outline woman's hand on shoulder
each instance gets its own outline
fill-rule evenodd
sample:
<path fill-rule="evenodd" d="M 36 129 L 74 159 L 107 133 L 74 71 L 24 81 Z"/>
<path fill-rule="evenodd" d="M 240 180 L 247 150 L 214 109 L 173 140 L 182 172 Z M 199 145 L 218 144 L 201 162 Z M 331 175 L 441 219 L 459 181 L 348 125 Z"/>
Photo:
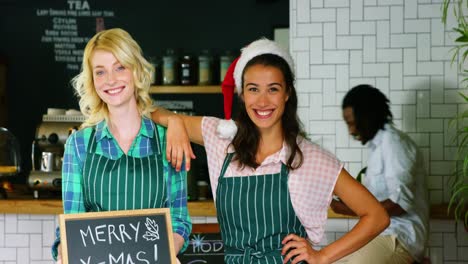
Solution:
<path fill-rule="evenodd" d="M 282 241 L 283 246 L 281 254 L 284 256 L 283 263 L 287 263 L 290 259 L 292 264 L 301 263 L 299 262 L 304 261 L 307 263 L 322 264 L 329 263 L 326 258 L 321 252 L 316 250 L 312 248 L 311 244 L 306 239 L 294 234 L 288 234 Z"/>
<path fill-rule="evenodd" d="M 185 161 L 185 167 L 186 171 L 190 171 L 191 159 L 197 158 L 194 154 L 192 149 L 187 131 L 182 118 L 175 115 L 168 118 L 167 134 L 166 155 L 167 159 L 177 171 L 181 171 L 180 170 L 184 161 Z"/>

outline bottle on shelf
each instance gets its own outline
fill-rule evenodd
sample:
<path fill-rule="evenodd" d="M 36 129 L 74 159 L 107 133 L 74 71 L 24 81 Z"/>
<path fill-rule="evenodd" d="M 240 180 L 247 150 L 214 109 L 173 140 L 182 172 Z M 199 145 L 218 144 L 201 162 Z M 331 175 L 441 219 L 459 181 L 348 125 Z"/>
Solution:
<path fill-rule="evenodd" d="M 180 65 L 180 83 L 183 85 L 195 85 L 196 83 L 195 64 L 194 57 L 188 54 L 186 54 L 181 58 Z"/>
<path fill-rule="evenodd" d="M 231 63 L 234 61 L 235 57 L 233 52 L 229 50 L 224 52 L 224 54 L 220 56 L 220 84 L 223 81 L 227 71 Z"/>
<path fill-rule="evenodd" d="M 165 85 L 177 85 L 178 83 L 177 68 L 178 63 L 176 53 L 174 49 L 169 48 L 168 50 L 167 48 L 165 55 L 164 54 L 162 61 L 162 84 Z"/>
<path fill-rule="evenodd" d="M 152 65 L 154 69 L 153 75 L 152 78 L 152 85 L 161 85 L 162 83 L 162 63 L 160 57 L 158 57 L 154 56 L 156 57 L 151 57 L 150 56 L 149 61 Z"/>
<path fill-rule="evenodd" d="M 209 85 L 213 84 L 213 57 L 210 52 L 210 51 L 206 49 L 202 51 L 198 57 L 198 84 L 201 85 Z"/>

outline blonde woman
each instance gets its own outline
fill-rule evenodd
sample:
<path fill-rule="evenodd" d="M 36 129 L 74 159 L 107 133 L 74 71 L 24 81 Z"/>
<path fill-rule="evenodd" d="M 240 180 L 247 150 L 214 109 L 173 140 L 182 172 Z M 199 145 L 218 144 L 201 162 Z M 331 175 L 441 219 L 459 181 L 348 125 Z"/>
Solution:
<path fill-rule="evenodd" d="M 116 28 L 98 32 L 86 45 L 83 56 L 82 71 L 71 81 L 79 98 L 80 109 L 87 118 L 80 130 L 72 134 L 66 141 L 62 173 L 62 185 L 64 213 L 79 213 L 118 210 L 125 210 L 169 207 L 171 212 L 175 248 L 177 253 L 187 246 L 191 227 L 191 223 L 187 208 L 186 185 L 186 171 L 177 172 L 165 159 L 165 129 L 153 123 L 149 116 L 154 109 L 149 92 L 153 68 L 142 55 L 141 49 L 134 39 L 124 30 Z M 57 246 L 60 242 L 58 237 L 53 248 L 53 257 L 57 257 Z"/>

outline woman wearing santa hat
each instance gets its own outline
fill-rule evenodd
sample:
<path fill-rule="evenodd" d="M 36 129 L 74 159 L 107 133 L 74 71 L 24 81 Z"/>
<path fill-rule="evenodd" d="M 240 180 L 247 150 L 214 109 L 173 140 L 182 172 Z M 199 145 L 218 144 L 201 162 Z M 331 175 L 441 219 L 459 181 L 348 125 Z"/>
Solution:
<path fill-rule="evenodd" d="M 182 134 L 187 131 L 191 141 L 205 146 L 212 190 L 225 249 L 225 263 L 331 263 L 360 248 L 386 228 L 389 223 L 388 215 L 377 200 L 343 168 L 343 164 L 334 156 L 305 138 L 297 114 L 297 94 L 294 86 L 293 61 L 289 53 L 280 48 L 275 42 L 261 38 L 242 49 L 241 55 L 231 66 L 223 83 L 226 119 L 230 119 L 234 86 L 240 98 L 240 107 L 236 122 L 212 117 L 197 117 L 176 115 L 164 110 L 158 110 L 152 114 L 153 119 L 162 125 L 178 127 Z M 341 198 L 360 219 L 353 229 L 339 239 L 319 250 L 313 248 L 323 237 L 329 205 L 333 194 Z"/>

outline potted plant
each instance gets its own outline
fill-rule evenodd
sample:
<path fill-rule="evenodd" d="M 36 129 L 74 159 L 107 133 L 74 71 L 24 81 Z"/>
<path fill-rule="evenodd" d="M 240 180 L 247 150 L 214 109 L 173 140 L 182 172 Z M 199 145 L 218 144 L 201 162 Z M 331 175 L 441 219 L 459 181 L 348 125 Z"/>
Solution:
<path fill-rule="evenodd" d="M 451 198 L 449 202 L 448 212 L 453 211 L 456 220 L 462 219 L 466 229 L 468 226 L 468 141 L 468 109 L 454 118 L 452 123 L 457 129 L 456 139 L 458 142 L 458 151 L 457 160 L 461 160 L 461 165 L 457 164 L 452 183 L 452 191 Z M 456 35 L 455 44 L 453 51 L 452 63 L 456 61 L 459 71 L 464 77 L 461 83 L 466 89 L 468 86 L 468 70 L 466 66 L 468 54 L 468 25 L 462 9 L 468 7 L 468 0 L 462 0 L 456 1 L 448 0 L 444 0 L 442 10 L 442 21 L 446 26 L 448 12 L 452 9 L 458 25 L 453 29 Z M 462 93 L 459 94 L 468 104 L 468 97 Z"/>

